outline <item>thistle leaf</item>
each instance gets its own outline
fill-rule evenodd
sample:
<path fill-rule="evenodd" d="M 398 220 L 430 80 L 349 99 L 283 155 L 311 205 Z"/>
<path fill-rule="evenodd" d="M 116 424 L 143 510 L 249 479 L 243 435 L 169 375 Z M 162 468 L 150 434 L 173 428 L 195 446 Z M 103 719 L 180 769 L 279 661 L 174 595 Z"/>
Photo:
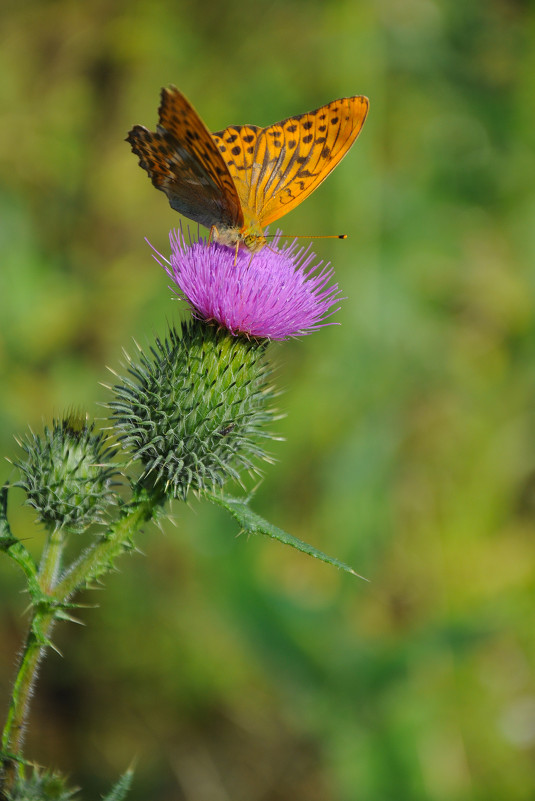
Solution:
<path fill-rule="evenodd" d="M 327 563 L 366 581 L 369 580 L 359 574 L 352 568 L 344 563 L 328 555 L 270 523 L 250 509 L 245 499 L 236 498 L 228 495 L 218 495 L 205 493 L 205 497 L 228 511 L 237 521 L 244 530 L 252 534 L 263 534 Z"/>

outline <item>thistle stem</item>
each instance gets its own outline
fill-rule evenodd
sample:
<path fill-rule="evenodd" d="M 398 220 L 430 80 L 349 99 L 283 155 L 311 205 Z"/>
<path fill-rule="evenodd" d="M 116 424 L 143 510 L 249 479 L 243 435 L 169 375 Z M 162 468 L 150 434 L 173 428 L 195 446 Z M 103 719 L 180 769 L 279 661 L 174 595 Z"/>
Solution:
<path fill-rule="evenodd" d="M 57 603 L 66 603 L 76 591 L 109 570 L 115 558 L 131 546 L 133 534 L 140 528 L 142 524 L 152 519 L 157 508 L 165 503 L 165 497 L 140 491 L 124 509 L 123 514 L 119 519 L 98 541 L 83 552 L 78 560 L 65 572 L 55 588 L 53 596 Z"/>
<path fill-rule="evenodd" d="M 5 767 L 2 786 L 2 792 L 11 790 L 17 777 L 23 775 L 22 747 L 30 702 L 39 664 L 44 654 L 55 616 L 49 597 L 60 569 L 64 543 L 64 532 L 60 529 L 54 529 L 50 534 L 44 548 L 37 577 L 37 582 L 42 594 L 41 599 L 34 603 L 33 612 L 13 689 L 9 710 L 2 738 L 2 751 L 5 756 Z"/>
<path fill-rule="evenodd" d="M 29 711 L 29 705 L 40 661 L 51 644 L 49 638 L 55 621 L 61 614 L 65 617 L 64 607 L 74 593 L 109 570 L 118 556 L 132 545 L 133 536 L 143 523 L 153 518 L 158 507 L 164 503 L 165 498 L 156 492 L 148 493 L 141 489 L 124 509 L 121 517 L 98 541 L 84 551 L 76 562 L 68 568 L 58 580 L 64 544 L 64 534 L 60 529 L 52 532 L 44 549 L 38 575 L 38 582 L 42 595 L 40 599 L 34 599 L 33 613 L 14 685 L 6 723 L 2 738 L 3 769 L 0 773 L 0 799 L 7 799 L 17 779 L 23 777 L 24 765 L 22 750 L 25 726 Z"/>

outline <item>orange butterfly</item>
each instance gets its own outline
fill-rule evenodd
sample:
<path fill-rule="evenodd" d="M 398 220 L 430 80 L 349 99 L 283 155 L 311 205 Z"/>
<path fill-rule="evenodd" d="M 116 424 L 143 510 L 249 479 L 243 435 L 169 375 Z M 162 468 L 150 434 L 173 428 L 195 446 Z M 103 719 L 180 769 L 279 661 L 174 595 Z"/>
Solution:
<path fill-rule="evenodd" d="M 348 151 L 360 132 L 368 110 L 368 98 L 360 96 L 339 99 L 308 113 L 294 116 L 266 128 L 249 125 L 231 126 L 212 135 L 184 95 L 175 88 L 162 89 L 157 131 L 153 133 L 140 125 L 135 125 L 126 138 L 155 187 L 165 192 L 172 208 L 192 220 L 211 229 L 211 238 L 225 245 L 238 247 L 240 243 L 254 253 L 266 244 L 263 228 L 296 207 L 322 182 Z"/>

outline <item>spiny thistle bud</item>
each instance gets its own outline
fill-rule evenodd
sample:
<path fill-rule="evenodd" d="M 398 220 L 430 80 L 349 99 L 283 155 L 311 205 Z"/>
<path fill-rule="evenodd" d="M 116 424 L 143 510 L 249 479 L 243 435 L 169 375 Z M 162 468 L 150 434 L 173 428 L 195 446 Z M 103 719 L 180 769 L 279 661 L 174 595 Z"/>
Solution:
<path fill-rule="evenodd" d="M 142 483 L 150 481 L 175 497 L 185 499 L 190 489 L 199 493 L 220 486 L 229 478 L 239 479 L 240 469 L 255 470 L 257 459 L 268 459 L 257 439 L 273 436 L 263 428 L 274 419 L 274 411 L 268 405 L 273 397 L 272 389 L 267 384 L 269 369 L 264 359 L 266 343 L 235 336 L 220 328 L 195 319 L 182 325 L 181 335 L 172 327 L 166 340 L 157 340 L 149 357 L 140 351 L 139 364 L 130 363 L 127 377 L 113 389 L 116 399 L 109 404 L 122 443 L 143 466 Z"/>
<path fill-rule="evenodd" d="M 117 451 L 107 446 L 104 435 L 94 433 L 94 425 L 88 425 L 86 417 L 75 412 L 67 414 L 62 420 L 53 422 L 52 431 L 45 427 L 43 438 L 31 432 L 25 439 L 19 442 L 26 454 L 26 460 L 15 462 L 23 477 L 14 485 L 23 488 L 27 496 L 26 503 L 36 510 L 39 521 L 52 528 L 65 528 L 80 533 L 92 524 L 104 522 L 104 514 L 108 506 L 115 503 L 115 494 L 113 490 L 112 478 L 118 471 L 109 463 Z"/>

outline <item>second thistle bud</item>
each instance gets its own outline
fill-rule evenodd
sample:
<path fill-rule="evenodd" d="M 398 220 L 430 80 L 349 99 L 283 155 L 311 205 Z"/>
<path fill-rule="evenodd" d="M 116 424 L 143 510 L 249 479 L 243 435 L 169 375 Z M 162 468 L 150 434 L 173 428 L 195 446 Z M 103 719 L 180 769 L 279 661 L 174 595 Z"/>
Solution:
<path fill-rule="evenodd" d="M 72 412 L 61 420 L 54 421 L 52 429 L 46 427 L 42 437 L 32 432 L 20 443 L 27 457 L 15 463 L 21 473 L 21 478 L 15 485 L 25 490 L 27 496 L 26 503 L 35 509 L 39 520 L 51 528 L 66 528 L 80 533 L 92 524 L 103 522 L 107 508 L 115 502 L 112 480 L 117 471 L 110 462 L 116 452 L 107 446 L 104 436 L 94 432 L 94 426 L 88 424 L 84 416 Z"/>
<path fill-rule="evenodd" d="M 137 364 L 129 364 L 130 376 L 113 388 L 116 399 L 109 404 L 123 445 L 143 465 L 142 482 L 160 486 L 167 493 L 185 500 L 190 489 L 199 492 L 212 490 L 230 478 L 239 479 L 241 469 L 255 469 L 258 460 L 268 458 L 258 439 L 272 436 L 264 427 L 273 420 L 274 412 L 269 406 L 273 393 L 267 383 L 269 370 L 264 359 L 266 344 L 234 335 L 195 319 L 182 326 L 181 336 L 173 327 L 164 341 L 158 340 L 149 355 L 141 353 Z"/>

